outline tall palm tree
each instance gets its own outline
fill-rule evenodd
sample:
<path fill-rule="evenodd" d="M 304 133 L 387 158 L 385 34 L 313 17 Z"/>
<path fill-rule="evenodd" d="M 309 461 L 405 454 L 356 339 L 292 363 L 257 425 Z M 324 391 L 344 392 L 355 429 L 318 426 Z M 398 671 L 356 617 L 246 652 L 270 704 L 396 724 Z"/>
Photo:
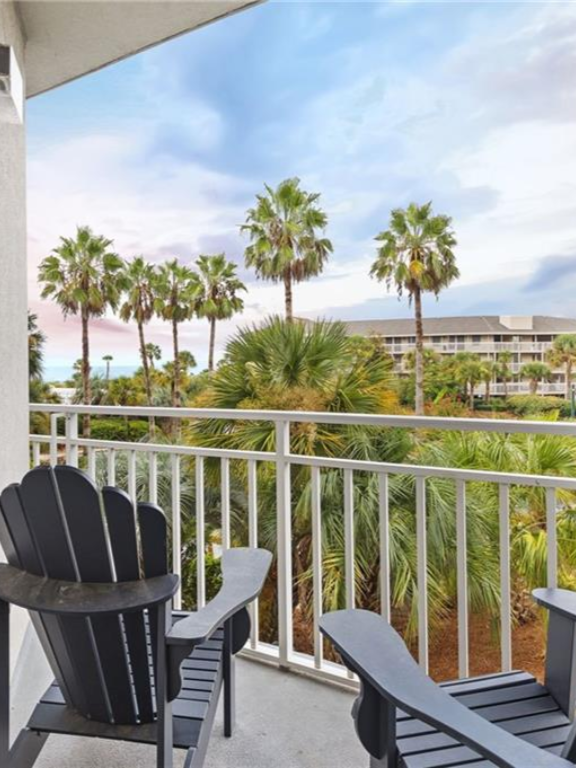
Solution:
<path fill-rule="evenodd" d="M 245 262 L 247 266 L 255 269 L 258 277 L 275 282 L 284 282 L 286 319 L 291 322 L 293 318 L 293 284 L 303 281 L 321 273 L 328 258 L 333 249 L 331 241 L 323 236 L 328 221 L 326 213 L 318 206 L 319 194 L 306 192 L 300 188 L 300 179 L 291 177 L 281 182 L 275 190 L 265 184 L 265 194 L 257 195 L 257 205 L 247 211 L 246 222 L 240 229 L 248 234 L 252 243 L 245 249 Z"/>
<path fill-rule="evenodd" d="M 170 323 L 172 328 L 173 354 L 172 399 L 173 407 L 181 407 L 180 364 L 179 339 L 179 325 L 192 317 L 196 305 L 201 294 L 201 285 L 198 275 L 188 267 L 179 263 L 176 258 L 159 267 L 154 284 L 154 309 L 159 316 Z"/>
<path fill-rule="evenodd" d="M 40 329 L 37 322 L 38 318 L 37 315 L 28 311 L 28 325 L 29 377 L 31 381 L 41 381 L 43 374 L 43 348 L 46 341 L 46 336 Z"/>
<path fill-rule="evenodd" d="M 154 314 L 154 303 L 156 276 L 156 268 L 151 264 L 146 262 L 142 256 L 138 256 L 126 265 L 124 272 L 126 283 L 126 298 L 120 308 L 120 317 L 127 323 L 133 318 L 137 324 L 139 343 L 139 348 L 143 371 L 147 403 L 150 407 L 152 404 L 152 394 L 149 361 L 147 353 L 144 331 L 144 325 L 150 321 Z"/>
<path fill-rule="evenodd" d="M 102 359 L 105 363 L 105 379 L 107 385 L 110 379 L 110 373 L 111 363 L 114 359 L 112 355 L 108 354 L 102 357 Z"/>
<path fill-rule="evenodd" d="M 565 396 L 568 401 L 571 397 L 572 375 L 573 365 L 576 364 L 576 334 L 561 334 L 554 339 L 553 344 L 547 355 L 547 360 L 552 367 L 557 367 L 564 366 L 565 372 Z"/>
<path fill-rule="evenodd" d="M 508 350 L 504 350 L 498 353 L 498 366 L 499 364 L 498 377 L 503 381 L 504 397 L 508 398 L 508 383 L 512 378 L 512 372 L 509 366 L 513 359 L 513 353 Z"/>
<path fill-rule="evenodd" d="M 422 205 L 410 204 L 407 209 L 396 209 L 392 211 L 388 230 L 382 231 L 375 239 L 382 244 L 378 249 L 377 257 L 371 268 L 371 275 L 380 281 L 385 281 L 388 291 L 393 284 L 400 298 L 407 291 L 409 302 L 414 304 L 416 332 L 416 415 L 424 415 L 424 353 L 422 309 L 422 293 L 431 292 L 437 295 L 460 275 L 453 250 L 457 243 L 451 224 L 451 218 L 444 215 L 432 215 L 432 202 Z"/>
<path fill-rule="evenodd" d="M 550 367 L 544 363 L 537 361 L 529 362 L 522 366 L 520 374 L 522 378 L 529 381 L 530 393 L 535 396 L 537 393 L 538 384 L 542 381 L 549 381 L 552 374 Z"/>
<path fill-rule="evenodd" d="M 199 317 L 204 317 L 208 319 L 210 328 L 208 368 L 211 372 L 214 368 L 214 356 L 216 325 L 217 320 L 230 319 L 235 313 L 243 311 L 244 301 L 236 294 L 247 289 L 243 282 L 237 277 L 235 264 L 226 260 L 225 253 L 210 256 L 206 255 L 200 256 L 196 262 L 202 286 L 202 293 L 199 298 L 196 310 Z"/>
<path fill-rule="evenodd" d="M 161 361 L 162 355 L 162 351 L 159 345 L 149 342 L 145 344 L 145 351 L 149 366 L 149 369 L 152 370 L 155 368 L 155 362 Z"/>
<path fill-rule="evenodd" d="M 88 226 L 79 226 L 74 237 L 62 237 L 60 244 L 41 263 L 39 269 L 39 280 L 43 285 L 42 298 L 52 297 L 59 305 L 65 317 L 69 315 L 80 315 L 82 334 L 82 376 L 84 403 L 91 403 L 89 331 L 89 323 L 92 318 L 103 316 L 108 308 L 116 309 L 123 287 L 121 276 L 122 260 L 112 249 L 113 241 L 100 235 L 95 235 Z M 84 433 L 89 436 L 90 428 L 90 418 L 87 414 L 84 418 Z"/>

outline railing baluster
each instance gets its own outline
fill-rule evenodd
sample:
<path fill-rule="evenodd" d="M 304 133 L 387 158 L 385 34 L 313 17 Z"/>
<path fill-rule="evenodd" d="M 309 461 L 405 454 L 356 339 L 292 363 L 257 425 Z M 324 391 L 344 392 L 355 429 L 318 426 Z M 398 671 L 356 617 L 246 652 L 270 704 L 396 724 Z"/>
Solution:
<path fill-rule="evenodd" d="M 50 415 L 50 466 L 56 466 L 58 461 L 58 420 L 59 414 L 55 413 Z"/>
<path fill-rule="evenodd" d="M 509 512 L 510 490 L 508 485 L 499 484 L 499 516 L 500 550 L 500 580 L 501 602 L 501 661 L 502 671 L 510 671 L 512 667 L 512 644 L 511 621 L 511 596 L 510 573 L 510 539 Z"/>
<path fill-rule="evenodd" d="M 468 618 L 468 591 L 467 568 L 467 531 L 466 508 L 466 489 L 464 481 L 458 480 L 456 484 L 456 523 L 457 545 L 457 604 L 458 626 L 458 658 L 459 678 L 469 677 L 469 641 Z"/>
<path fill-rule="evenodd" d="M 196 510 L 196 537 L 197 559 L 197 604 L 198 610 L 205 605 L 206 599 L 205 549 L 205 523 L 204 468 L 204 461 L 202 457 L 197 457 L 195 461 L 195 488 Z"/>
<path fill-rule="evenodd" d="M 67 413 L 65 417 L 65 428 L 66 450 L 66 463 L 72 466 L 78 467 L 78 446 L 73 444 L 72 441 L 78 439 L 78 415 L 75 413 Z"/>
<path fill-rule="evenodd" d="M 346 597 L 346 606 L 349 610 L 355 607 L 355 552 L 354 529 L 354 494 L 353 471 L 346 469 L 344 472 L 344 522 L 345 544 L 345 575 Z"/>
<path fill-rule="evenodd" d="M 548 588 L 557 588 L 557 572 L 558 552 L 556 522 L 556 492 L 555 488 L 546 488 L 546 513 L 547 535 L 547 584 Z"/>
<path fill-rule="evenodd" d="M 157 452 L 151 452 L 148 457 L 149 485 L 149 502 L 153 504 L 158 504 L 157 459 Z"/>
<path fill-rule="evenodd" d="M 135 505 L 137 501 L 136 468 L 136 450 L 128 451 L 128 456 L 127 460 L 128 464 L 128 494 Z"/>
<path fill-rule="evenodd" d="M 92 480 L 96 481 L 96 449 L 92 446 L 87 447 L 87 470 Z"/>
<path fill-rule="evenodd" d="M 115 486 L 116 480 L 116 451 L 113 449 L 108 449 L 107 456 L 107 477 L 108 485 Z"/>
<path fill-rule="evenodd" d="M 416 522 L 417 544 L 417 574 L 418 596 L 418 650 L 419 664 L 427 674 L 428 672 L 428 604 L 427 581 L 427 535 L 426 512 L 426 479 L 420 476 L 416 478 Z"/>
<path fill-rule="evenodd" d="M 323 612 L 323 583 L 322 572 L 323 568 L 322 547 L 321 500 L 321 480 L 320 469 L 316 467 L 311 467 L 311 522 L 312 544 L 313 592 L 313 628 L 314 650 L 314 662 L 317 669 L 322 668 L 323 650 L 323 642 L 319 627 L 319 622 Z"/>
<path fill-rule="evenodd" d="M 229 549 L 231 544 L 230 525 L 230 463 L 228 458 L 221 458 L 221 524 L 222 546 L 223 550 Z"/>
<path fill-rule="evenodd" d="M 278 581 L 278 621 L 279 643 L 279 662 L 281 667 L 287 668 L 293 645 L 292 581 L 291 505 L 291 494 L 290 465 L 288 457 L 290 453 L 290 422 L 286 420 L 276 421 L 276 481 L 277 503 L 277 527 L 278 549 L 277 561 Z"/>
<path fill-rule="evenodd" d="M 176 454 L 171 454 L 171 462 L 172 476 L 171 489 L 172 511 L 172 542 L 173 558 L 172 569 L 173 573 L 181 577 L 182 572 L 181 565 L 181 509 L 180 501 L 181 497 L 180 488 L 180 457 Z M 174 597 L 174 608 L 179 611 L 182 605 L 181 600 L 181 585 Z"/>
<path fill-rule="evenodd" d="M 349 610 L 355 607 L 355 553 L 354 530 L 354 498 L 353 471 L 346 469 L 344 472 L 344 523 L 345 545 L 345 578 L 346 606 Z"/>
<path fill-rule="evenodd" d="M 41 462 L 40 451 L 40 443 L 34 441 L 32 444 L 32 456 L 33 466 L 35 467 L 39 466 Z"/>
<path fill-rule="evenodd" d="M 247 464 L 248 482 L 248 524 L 249 546 L 252 548 L 258 548 L 258 496 L 257 473 L 257 461 L 250 459 Z M 258 599 L 252 602 L 250 609 L 251 619 L 251 626 L 250 643 L 252 648 L 256 650 L 259 640 L 259 612 Z"/>
<path fill-rule="evenodd" d="M 386 621 L 390 623 L 391 617 L 390 576 L 390 536 L 389 513 L 389 479 L 387 473 L 378 474 L 379 492 L 379 517 L 380 539 L 380 598 L 381 614 Z"/>

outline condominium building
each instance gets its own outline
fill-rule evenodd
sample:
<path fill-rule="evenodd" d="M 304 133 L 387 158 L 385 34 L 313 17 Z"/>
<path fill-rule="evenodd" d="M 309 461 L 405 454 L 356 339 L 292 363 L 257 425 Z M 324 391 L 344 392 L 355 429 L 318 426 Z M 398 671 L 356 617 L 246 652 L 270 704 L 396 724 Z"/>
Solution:
<path fill-rule="evenodd" d="M 442 355 L 451 355 L 463 351 L 477 354 L 483 360 L 496 361 L 500 352 L 506 350 L 512 352 L 512 361 L 509 366 L 514 378 L 508 385 L 508 394 L 528 393 L 529 383 L 520 379 L 521 367 L 531 361 L 546 361 L 546 354 L 557 336 L 566 333 L 576 333 L 576 319 L 545 316 L 501 316 L 483 315 L 474 316 L 428 318 L 424 320 L 424 346 Z M 394 360 L 396 369 L 401 372 L 405 370 L 405 355 L 415 347 L 415 323 L 413 319 L 350 321 L 345 323 L 350 334 L 381 337 Z M 555 369 L 551 382 L 541 383 L 538 391 L 543 394 L 563 395 L 565 391 L 565 378 L 563 369 Z M 494 395 L 502 395 L 504 390 L 503 383 L 494 383 L 491 390 Z"/>

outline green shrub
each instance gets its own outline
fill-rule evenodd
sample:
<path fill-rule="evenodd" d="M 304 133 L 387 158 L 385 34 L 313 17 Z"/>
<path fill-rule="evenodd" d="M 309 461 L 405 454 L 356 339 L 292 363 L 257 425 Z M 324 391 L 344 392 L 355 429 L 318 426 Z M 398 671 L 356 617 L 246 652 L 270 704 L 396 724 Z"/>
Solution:
<path fill-rule="evenodd" d="M 148 435 L 149 428 L 147 420 L 137 420 L 127 421 L 122 418 L 110 418 L 106 419 L 96 418 L 91 421 L 91 438 L 98 440 L 123 441 L 140 441 Z"/>
<path fill-rule="evenodd" d="M 560 411 L 565 405 L 565 400 L 557 397 L 548 397 L 536 395 L 516 395 L 509 398 L 507 402 L 508 409 L 520 416 L 535 415 L 547 413 L 554 411 Z"/>
<path fill-rule="evenodd" d="M 488 402 L 484 401 L 475 401 L 474 411 L 487 412 L 503 412 L 510 410 L 509 406 L 507 402 L 504 398 L 493 398 Z"/>

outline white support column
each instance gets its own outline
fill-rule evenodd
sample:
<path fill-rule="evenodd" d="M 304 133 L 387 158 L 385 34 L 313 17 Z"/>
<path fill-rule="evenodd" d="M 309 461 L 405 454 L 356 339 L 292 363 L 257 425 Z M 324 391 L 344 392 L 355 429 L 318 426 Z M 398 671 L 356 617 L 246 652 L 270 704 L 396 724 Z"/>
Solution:
<path fill-rule="evenodd" d="M 8 0 L 0 3 L 0 45 L 10 47 L 11 51 L 9 94 L 0 98 L 0 329 L 0 390 L 2 394 L 0 411 L 0 489 L 13 482 L 19 481 L 29 467 L 28 364 L 27 321 L 28 298 L 27 294 L 25 126 L 23 119 L 23 83 L 21 75 L 24 63 L 24 37 L 18 13 L 14 3 Z M 13 666 L 17 659 L 27 622 L 25 612 L 13 610 L 11 624 L 11 657 Z M 0 560 L 4 556 L 0 549 Z"/>
<path fill-rule="evenodd" d="M 25 126 L 14 106 L 17 100 L 21 105 L 22 87 L 12 75 L 13 67 L 11 63 L 10 87 L 21 91 L 0 98 L 0 328 L 0 390 L 2 394 L 0 420 L 0 488 L 19 480 L 29 467 L 28 380 L 27 312 L 28 307 L 27 286 L 25 166 Z M 10 47 L 14 63 L 22 67 L 24 55 L 23 38 L 16 10 L 12 2 L 2 2 L 0 9 L 0 45 Z"/>

